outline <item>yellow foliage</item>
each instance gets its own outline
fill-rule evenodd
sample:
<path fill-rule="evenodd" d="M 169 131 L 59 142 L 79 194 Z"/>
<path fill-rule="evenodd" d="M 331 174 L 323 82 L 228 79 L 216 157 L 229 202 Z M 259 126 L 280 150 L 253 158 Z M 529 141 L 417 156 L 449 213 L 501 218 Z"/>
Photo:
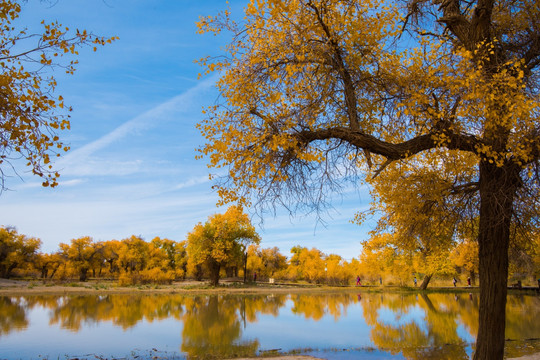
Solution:
<path fill-rule="evenodd" d="M 174 271 L 164 271 L 159 268 L 153 268 L 149 269 L 145 269 L 139 272 L 126 273 L 128 272 L 121 273 L 118 279 L 118 284 L 122 286 L 142 284 L 171 284 L 174 280 L 176 275 Z"/>
<path fill-rule="evenodd" d="M 4 278 L 8 278 L 12 276 L 15 269 L 27 268 L 36 263 L 39 259 L 37 253 L 41 245 L 41 240 L 36 238 L 31 238 L 21 234 L 18 234 L 14 228 L 4 227 L 0 227 L 0 277 Z"/>
<path fill-rule="evenodd" d="M 56 186 L 59 175 L 50 164 L 54 157 L 60 156 L 61 152 L 70 148 L 57 137 L 58 130 L 66 130 L 70 129 L 69 114 L 71 108 L 65 106 L 63 96 L 53 96 L 57 83 L 53 75 L 56 68 L 64 69 L 66 73 L 73 74 L 78 60 L 60 61 L 61 57 L 78 55 L 77 49 L 87 46 L 104 45 L 118 38 L 108 38 L 99 37 L 85 31 L 70 32 L 68 28 L 57 22 L 46 24 L 42 22 L 43 27 L 42 34 L 29 34 L 27 29 L 16 30 L 17 20 L 22 9 L 21 1 L 9 0 L 0 0 L 0 41 L 1 45 L 0 62 L 0 86 L 2 90 L 0 133 L 1 133 L 0 150 L 1 188 L 3 188 L 6 175 L 12 159 L 22 157 L 33 174 L 43 179 L 43 186 Z"/>
<path fill-rule="evenodd" d="M 198 273 L 202 265 L 206 266 L 211 275 L 212 284 L 217 285 L 220 275 L 220 269 L 227 264 L 241 261 L 243 255 L 247 250 L 248 245 L 252 243 L 258 244 L 260 239 L 249 219 L 248 215 L 243 212 L 242 208 L 235 206 L 230 206 L 224 214 L 216 214 L 209 217 L 208 221 L 204 224 L 198 223 L 188 235 L 187 251 L 189 255 L 188 262 L 188 266 L 193 273 Z"/>

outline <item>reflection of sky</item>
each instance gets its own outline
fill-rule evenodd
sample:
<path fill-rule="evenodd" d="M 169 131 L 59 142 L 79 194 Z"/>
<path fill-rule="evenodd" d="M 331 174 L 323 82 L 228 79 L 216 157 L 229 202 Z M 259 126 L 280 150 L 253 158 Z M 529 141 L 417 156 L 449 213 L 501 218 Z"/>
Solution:
<path fill-rule="evenodd" d="M 465 342 L 470 343 L 475 342 L 476 338 L 476 335 L 471 333 L 469 328 L 460 323 L 460 319 L 458 319 L 457 333 L 459 337 L 465 341 Z"/>
<path fill-rule="evenodd" d="M 396 328 L 415 322 L 422 332 L 427 332 L 428 328 L 425 319 L 426 314 L 424 310 L 417 304 L 414 306 L 409 307 L 404 311 L 400 311 L 392 310 L 388 307 L 384 306 L 378 309 L 377 313 L 378 317 L 378 321 L 382 324 L 389 325 Z"/>
<path fill-rule="evenodd" d="M 285 350 L 299 348 L 324 349 L 330 347 L 336 348 L 367 347 L 372 345 L 369 337 L 370 329 L 365 322 L 361 303 L 353 303 L 348 305 L 346 315 L 339 317 L 337 321 L 332 315 L 326 314 L 318 321 L 311 319 L 306 319 L 303 314 L 294 314 L 291 310 L 293 306 L 292 301 L 287 301 L 284 308 L 280 309 L 279 318 L 271 315 L 260 315 L 257 323 L 248 324 L 245 333 L 248 338 L 258 338 L 261 345 L 260 349 L 265 350 L 281 348 Z"/>
<path fill-rule="evenodd" d="M 84 323 L 78 332 L 60 328 L 59 324 L 49 325 L 50 310 L 39 307 L 35 307 L 27 312 L 27 317 L 30 321 L 28 328 L 21 332 L 14 332 L 0 337 L 0 359 L 28 359 L 47 358 L 47 355 L 50 359 L 63 358 L 82 357 L 94 358 L 93 354 L 98 355 L 120 357 L 129 356 L 132 350 L 143 352 L 155 348 L 168 353 L 179 353 L 183 323 L 172 318 L 159 321 L 149 322 L 143 319 L 135 326 L 123 331 L 121 327 L 113 324 L 109 321 L 94 323 Z"/>

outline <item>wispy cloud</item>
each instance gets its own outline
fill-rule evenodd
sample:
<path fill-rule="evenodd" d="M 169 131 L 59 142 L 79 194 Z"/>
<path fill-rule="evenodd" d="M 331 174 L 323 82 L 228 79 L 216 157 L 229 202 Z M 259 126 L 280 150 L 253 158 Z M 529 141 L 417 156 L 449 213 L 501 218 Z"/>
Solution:
<path fill-rule="evenodd" d="M 199 177 L 191 178 L 186 181 L 176 185 L 175 190 L 178 190 L 209 182 L 210 181 L 208 176 L 201 176 Z"/>
<path fill-rule="evenodd" d="M 79 148 L 72 151 L 59 162 L 59 167 L 66 167 L 74 163 L 80 163 L 81 160 L 88 157 L 96 152 L 129 135 L 136 134 L 155 126 L 163 119 L 169 119 L 172 114 L 178 114 L 186 111 L 191 108 L 193 104 L 198 103 L 197 99 L 204 93 L 210 89 L 215 83 L 217 76 L 213 76 L 203 81 L 181 94 L 145 112 L 126 122 L 107 134 Z"/>

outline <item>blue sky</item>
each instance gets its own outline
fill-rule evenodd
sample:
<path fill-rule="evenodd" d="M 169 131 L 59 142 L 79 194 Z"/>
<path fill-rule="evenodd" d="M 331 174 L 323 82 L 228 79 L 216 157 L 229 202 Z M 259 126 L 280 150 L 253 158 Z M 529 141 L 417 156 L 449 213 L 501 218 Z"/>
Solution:
<path fill-rule="evenodd" d="M 25 173 L 26 168 L 17 169 L 23 180 L 13 177 L 6 181 L 11 190 L 0 194 L 0 224 L 15 226 L 21 234 L 42 238 L 44 252 L 57 251 L 59 243 L 83 236 L 90 236 L 97 240 L 123 239 L 132 235 L 140 235 L 148 241 L 157 236 L 182 241 L 195 224 L 205 221 L 209 215 L 227 210 L 216 207 L 217 195 L 212 192 L 205 160 L 195 160 L 196 148 L 204 142 L 194 125 L 202 119 L 202 108 L 213 104 L 219 96 L 214 88 L 215 77 L 197 78 L 202 69 L 193 61 L 207 55 L 218 55 L 227 38 L 208 35 L 197 35 L 195 23 L 201 15 L 214 15 L 226 6 L 225 0 L 59 0 L 53 4 L 31 0 L 23 6 L 21 23 L 32 29 L 44 19 L 48 22 L 56 20 L 71 28 L 86 29 L 103 36 L 119 36 L 120 40 L 97 51 L 84 50 L 80 52 L 78 69 L 73 77 L 55 73 L 59 83 L 57 90 L 73 108 L 70 131 L 61 134 L 72 150 L 55 164 L 61 173 L 60 186 L 54 189 L 42 189 L 40 180 Z M 351 189 L 335 196 L 334 209 L 321 225 L 315 217 L 298 214 L 292 218 L 284 210 L 263 219 L 252 217 L 262 239 L 261 247 L 278 247 L 287 256 L 292 246 L 316 247 L 326 253 L 335 253 L 347 258 L 358 257 L 361 250 L 360 241 L 367 239 L 372 222 L 360 227 L 349 222 L 358 210 L 367 208 L 370 198 L 367 191 Z M 233 15 L 241 18 L 245 1 L 231 0 Z"/>

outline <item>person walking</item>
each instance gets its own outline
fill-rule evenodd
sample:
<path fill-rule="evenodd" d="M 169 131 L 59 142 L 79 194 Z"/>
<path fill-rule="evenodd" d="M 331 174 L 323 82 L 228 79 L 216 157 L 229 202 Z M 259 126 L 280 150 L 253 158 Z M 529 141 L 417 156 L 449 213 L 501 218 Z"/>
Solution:
<path fill-rule="evenodd" d="M 416 288 L 417 284 L 417 280 L 416 275 L 413 280 L 414 281 L 414 285 Z"/>
<path fill-rule="evenodd" d="M 456 288 L 457 280 L 454 276 L 453 281 L 454 288 L 455 286 Z"/>

